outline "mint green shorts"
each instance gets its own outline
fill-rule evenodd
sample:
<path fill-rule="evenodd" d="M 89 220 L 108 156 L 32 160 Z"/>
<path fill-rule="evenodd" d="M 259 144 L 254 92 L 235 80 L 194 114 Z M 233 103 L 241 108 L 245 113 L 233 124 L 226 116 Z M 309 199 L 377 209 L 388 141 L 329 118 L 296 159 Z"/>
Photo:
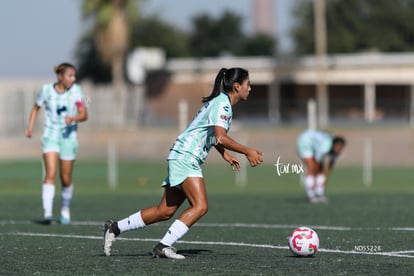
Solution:
<path fill-rule="evenodd" d="M 62 160 L 75 160 L 77 155 L 78 147 L 78 140 L 62 139 L 59 141 L 51 139 L 46 138 L 48 137 L 44 137 L 41 139 L 42 151 L 43 153 L 52 152 L 58 152 L 59 154 L 59 158 Z"/>
<path fill-rule="evenodd" d="M 302 158 L 309 158 L 314 157 L 315 153 L 314 152 L 314 148 L 311 139 L 303 135 L 304 136 L 300 136 L 297 142 L 297 152 L 299 157 Z"/>
<path fill-rule="evenodd" d="M 184 182 L 186 178 L 191 177 L 198 177 L 203 178 L 202 171 L 200 164 L 196 160 L 178 159 L 172 159 L 168 161 L 168 175 L 163 182 L 162 186 L 169 186 L 173 187 L 181 185 Z"/>

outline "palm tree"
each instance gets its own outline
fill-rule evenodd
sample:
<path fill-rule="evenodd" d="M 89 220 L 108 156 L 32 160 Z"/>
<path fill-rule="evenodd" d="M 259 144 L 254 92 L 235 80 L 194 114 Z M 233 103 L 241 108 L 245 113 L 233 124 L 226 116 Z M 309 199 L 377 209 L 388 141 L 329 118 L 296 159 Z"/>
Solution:
<path fill-rule="evenodd" d="M 138 11 L 136 1 L 132 0 L 84 0 L 82 11 L 83 16 L 86 18 L 92 17 L 94 20 L 93 37 L 96 48 L 102 62 L 110 65 L 111 69 L 112 81 L 116 95 L 116 99 L 118 104 L 117 110 L 125 110 L 125 96 L 124 65 L 125 57 L 127 53 L 129 41 L 129 28 L 138 17 Z M 121 116 L 123 122 L 124 116 Z"/>

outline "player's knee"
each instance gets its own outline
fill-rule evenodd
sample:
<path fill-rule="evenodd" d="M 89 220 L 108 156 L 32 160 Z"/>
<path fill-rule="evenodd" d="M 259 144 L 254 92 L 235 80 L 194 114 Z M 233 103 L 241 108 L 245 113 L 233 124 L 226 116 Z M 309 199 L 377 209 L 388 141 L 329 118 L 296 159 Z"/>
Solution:
<path fill-rule="evenodd" d="M 197 213 L 198 213 L 199 217 L 201 217 L 205 215 L 208 211 L 208 204 L 206 203 L 200 203 L 202 204 L 198 204 L 194 206 L 193 206 Z"/>
<path fill-rule="evenodd" d="M 169 219 L 175 214 L 176 210 L 177 209 L 163 209 L 163 211 L 162 209 L 160 213 L 159 211 L 159 219 L 162 220 L 167 220 Z"/>
<path fill-rule="evenodd" d="M 71 175 L 65 174 L 61 174 L 61 180 L 62 186 L 70 186 L 72 181 Z"/>
<path fill-rule="evenodd" d="M 45 183 L 55 183 L 56 178 L 54 174 L 50 173 L 48 173 L 45 175 L 44 182 Z"/>

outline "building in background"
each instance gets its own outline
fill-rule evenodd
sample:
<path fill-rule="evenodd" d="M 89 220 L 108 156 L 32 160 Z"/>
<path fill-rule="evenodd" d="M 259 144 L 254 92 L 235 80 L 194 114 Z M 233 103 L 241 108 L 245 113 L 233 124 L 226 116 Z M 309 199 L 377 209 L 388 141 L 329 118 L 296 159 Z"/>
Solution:
<path fill-rule="evenodd" d="M 270 35 L 274 37 L 276 33 L 275 18 L 275 0 L 252 0 L 252 6 L 253 20 L 254 24 L 253 29 L 255 33 L 262 33 Z"/>

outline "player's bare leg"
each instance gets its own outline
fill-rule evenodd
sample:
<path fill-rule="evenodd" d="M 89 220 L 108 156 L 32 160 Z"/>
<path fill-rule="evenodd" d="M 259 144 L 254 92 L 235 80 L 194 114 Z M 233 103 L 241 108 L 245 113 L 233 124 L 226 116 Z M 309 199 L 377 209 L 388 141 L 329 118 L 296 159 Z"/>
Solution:
<path fill-rule="evenodd" d="M 201 218 L 208 210 L 208 204 L 204 180 L 200 177 L 192 177 L 187 179 L 181 184 L 181 188 L 190 204 L 190 206 L 185 210 L 181 214 L 176 221 L 172 224 L 160 243 L 155 246 L 152 253 L 154 257 L 161 258 L 182 259 L 186 258 L 182 255 L 177 253 L 176 249 L 172 245 L 186 234 L 191 226 Z"/>
<path fill-rule="evenodd" d="M 166 185 L 160 204 L 146 208 L 123 219 L 116 222 L 109 220 L 104 223 L 104 254 L 107 256 L 111 255 L 111 251 L 112 245 L 118 235 L 124 232 L 135 230 L 160 221 L 167 220 L 172 217 L 184 201 L 186 198 L 184 193 L 180 188 L 167 186 Z"/>
<path fill-rule="evenodd" d="M 43 158 L 45 169 L 45 176 L 43 181 L 42 190 L 42 203 L 44 211 L 44 219 L 43 223 L 48 224 L 52 223 L 53 215 L 53 204 L 55 193 L 55 183 L 56 179 L 57 165 L 59 153 L 57 152 L 48 152 L 43 154 Z"/>

